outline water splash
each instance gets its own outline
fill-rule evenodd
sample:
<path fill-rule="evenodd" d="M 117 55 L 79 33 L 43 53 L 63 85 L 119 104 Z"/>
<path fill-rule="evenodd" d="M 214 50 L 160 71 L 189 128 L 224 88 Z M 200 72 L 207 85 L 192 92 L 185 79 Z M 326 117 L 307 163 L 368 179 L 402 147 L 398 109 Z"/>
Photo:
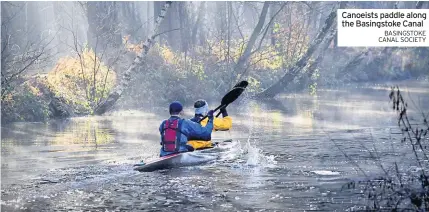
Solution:
<path fill-rule="evenodd" d="M 272 168 L 276 167 L 277 162 L 274 155 L 266 155 L 262 150 L 258 148 L 254 145 L 252 147 L 249 138 L 245 144 L 241 144 L 240 140 L 236 141 L 234 146 L 230 146 L 229 149 L 221 154 L 219 161 L 226 164 L 230 164 L 234 167 L 243 169 L 262 168 Z"/>
<path fill-rule="evenodd" d="M 249 167 L 254 167 L 271 168 L 275 168 L 277 163 L 277 162 L 274 155 L 267 155 L 260 149 L 255 146 L 252 146 L 249 140 L 248 140 L 246 144 L 245 148 L 247 151 L 247 156 L 246 165 Z"/>
<path fill-rule="evenodd" d="M 219 161 L 222 162 L 233 162 L 238 160 L 241 156 L 241 155 L 245 154 L 244 149 L 242 148 L 239 140 L 237 140 L 230 145 L 225 147 L 221 147 L 219 148 L 223 148 L 224 152 L 221 153 Z"/>

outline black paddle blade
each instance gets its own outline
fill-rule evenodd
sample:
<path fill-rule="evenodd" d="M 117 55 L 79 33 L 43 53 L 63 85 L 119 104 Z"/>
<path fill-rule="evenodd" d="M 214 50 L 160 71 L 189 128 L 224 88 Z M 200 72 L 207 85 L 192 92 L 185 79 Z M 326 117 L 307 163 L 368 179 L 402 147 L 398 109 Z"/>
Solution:
<path fill-rule="evenodd" d="M 248 86 L 248 82 L 246 81 L 242 81 L 238 83 L 232 88 L 240 87 L 245 88 Z"/>
<path fill-rule="evenodd" d="M 247 86 L 248 84 L 248 82 L 246 81 L 242 81 L 238 83 L 237 83 L 232 90 L 227 93 L 222 99 L 221 101 L 221 105 L 227 105 L 231 103 L 237 99 L 243 92 Z"/>
<path fill-rule="evenodd" d="M 219 109 L 224 108 L 234 101 L 241 95 L 248 85 L 248 82 L 246 81 L 241 81 L 234 86 L 232 90 L 227 93 L 222 99 L 221 101 L 221 105 L 214 109 L 214 113 L 215 112 Z M 199 123 L 208 116 L 206 115 L 197 122 Z M 215 116 L 217 117 L 221 114 L 219 113 Z"/>

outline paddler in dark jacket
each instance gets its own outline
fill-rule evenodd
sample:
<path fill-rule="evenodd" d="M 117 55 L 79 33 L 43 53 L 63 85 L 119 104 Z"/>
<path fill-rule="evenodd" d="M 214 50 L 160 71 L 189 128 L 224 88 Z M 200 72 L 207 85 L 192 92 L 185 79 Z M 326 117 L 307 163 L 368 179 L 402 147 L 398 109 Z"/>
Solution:
<path fill-rule="evenodd" d="M 214 126 L 214 130 L 219 131 L 226 131 L 232 128 L 232 118 L 228 116 L 228 114 L 225 108 L 224 108 L 220 110 L 222 114 L 223 118 L 219 118 L 215 117 L 213 122 Z M 193 137 L 188 137 L 188 145 L 190 145 L 195 149 L 201 149 L 213 147 L 213 143 L 211 141 L 211 134 L 210 136 L 198 137 L 199 136 Z M 208 107 L 208 103 L 204 100 L 197 100 L 194 104 L 195 112 L 195 116 L 190 120 L 197 123 L 209 112 Z M 206 118 L 199 123 L 203 126 L 207 126 L 207 123 L 208 119 Z"/>
<path fill-rule="evenodd" d="M 169 111 L 171 116 L 169 119 L 163 121 L 160 126 L 159 129 L 161 136 L 161 146 L 160 157 L 179 152 L 193 151 L 192 146 L 187 145 L 188 137 L 200 137 L 205 138 L 210 137 L 211 133 L 213 129 L 213 111 L 208 111 L 208 116 L 209 116 L 207 125 L 204 127 L 199 124 L 187 119 L 180 118 L 181 113 L 183 108 L 180 102 L 176 101 L 171 103 L 169 107 Z"/>

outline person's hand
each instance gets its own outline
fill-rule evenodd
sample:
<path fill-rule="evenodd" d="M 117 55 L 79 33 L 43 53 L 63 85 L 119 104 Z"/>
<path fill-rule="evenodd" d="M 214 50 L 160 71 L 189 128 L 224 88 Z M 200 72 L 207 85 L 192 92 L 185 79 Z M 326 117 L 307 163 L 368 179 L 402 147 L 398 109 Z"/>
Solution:
<path fill-rule="evenodd" d="M 228 115 L 227 110 L 226 112 L 226 107 L 223 108 L 219 111 L 221 112 L 223 117 L 227 117 Z"/>
<path fill-rule="evenodd" d="M 210 118 L 208 119 L 212 119 L 214 116 L 214 112 L 215 111 L 211 110 L 207 113 L 207 116 Z"/>

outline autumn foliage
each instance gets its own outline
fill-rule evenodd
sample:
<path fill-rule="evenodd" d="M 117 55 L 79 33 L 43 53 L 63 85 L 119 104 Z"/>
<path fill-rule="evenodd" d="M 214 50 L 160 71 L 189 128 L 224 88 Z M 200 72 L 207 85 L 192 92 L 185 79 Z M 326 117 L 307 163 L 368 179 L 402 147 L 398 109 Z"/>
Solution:
<path fill-rule="evenodd" d="M 48 83 L 55 95 L 60 96 L 66 99 L 67 103 L 77 107 L 77 110 L 85 111 L 90 113 L 97 104 L 108 95 L 110 91 L 116 83 L 116 73 L 105 65 L 95 54 L 91 49 L 84 49 L 82 53 L 74 57 L 70 57 L 60 58 L 52 71 L 48 73 L 47 78 Z"/>

